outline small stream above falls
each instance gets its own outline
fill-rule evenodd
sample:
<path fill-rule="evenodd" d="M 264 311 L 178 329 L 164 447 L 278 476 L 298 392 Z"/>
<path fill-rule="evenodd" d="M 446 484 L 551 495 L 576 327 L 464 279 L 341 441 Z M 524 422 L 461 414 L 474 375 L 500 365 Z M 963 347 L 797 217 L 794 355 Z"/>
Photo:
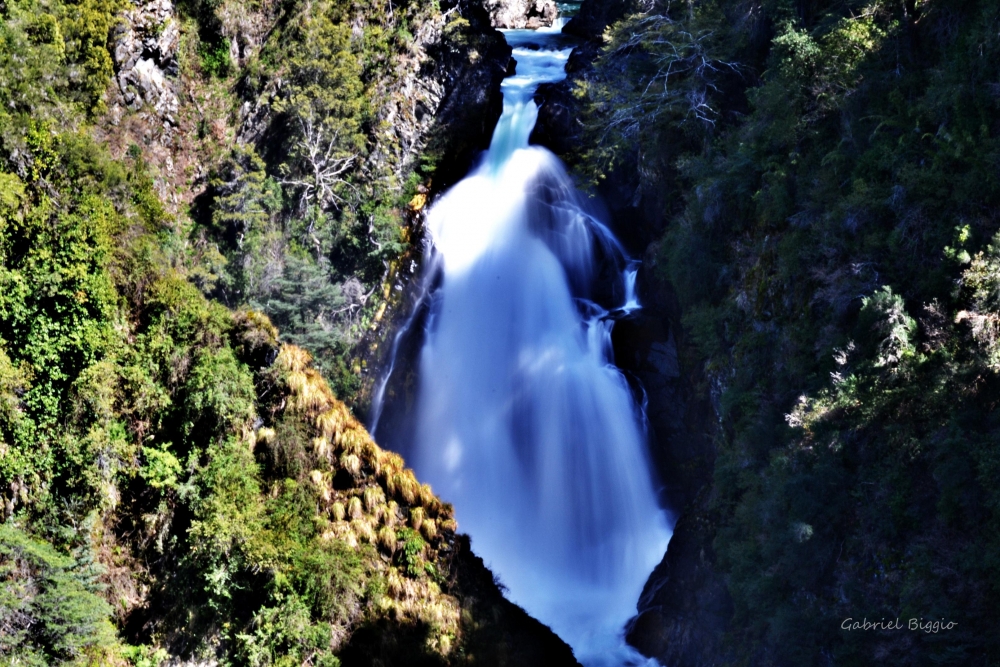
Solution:
<path fill-rule="evenodd" d="M 640 307 L 635 292 L 636 265 L 577 190 L 558 159 L 547 150 L 527 143 L 539 112 L 532 96 L 541 83 L 562 81 L 571 47 L 560 33 L 562 19 L 551 29 L 505 32 L 518 68 L 503 82 L 504 108 L 489 148 L 478 167 L 434 204 L 426 220 L 434 244 L 425 266 L 425 292 L 416 313 L 396 341 L 421 333 L 415 399 L 402 434 L 380 431 L 386 384 L 396 365 L 396 357 L 374 396 L 371 430 L 379 442 L 409 442 L 403 452 L 420 478 L 455 507 L 460 530 L 470 535 L 474 549 L 508 588 L 508 597 L 565 639 L 586 666 L 638 664 L 643 660 L 622 641 L 624 624 L 634 615 L 643 584 L 664 553 L 670 537 L 669 521 L 659 504 L 648 455 L 644 417 L 623 374 L 612 364 L 611 333 L 615 320 Z"/>

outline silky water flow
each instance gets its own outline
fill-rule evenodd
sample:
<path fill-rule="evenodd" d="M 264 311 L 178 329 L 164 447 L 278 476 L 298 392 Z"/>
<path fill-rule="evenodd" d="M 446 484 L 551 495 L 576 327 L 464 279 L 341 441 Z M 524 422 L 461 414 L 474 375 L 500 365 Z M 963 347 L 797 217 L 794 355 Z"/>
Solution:
<path fill-rule="evenodd" d="M 408 456 L 418 475 L 454 506 L 460 529 L 471 536 L 473 547 L 508 589 L 508 597 L 565 639 L 585 665 L 641 664 L 642 659 L 623 642 L 623 627 L 633 615 L 645 580 L 664 554 L 671 533 L 667 517 L 658 504 L 647 451 L 644 418 L 622 373 L 612 364 L 611 331 L 615 318 L 640 307 L 635 294 L 636 266 L 576 190 L 558 159 L 547 150 L 527 143 L 539 112 L 532 96 L 540 83 L 563 80 L 570 49 L 559 49 L 561 21 L 550 30 L 505 32 L 517 62 L 516 73 L 503 81 L 504 109 L 482 164 L 434 204 L 426 219 L 435 250 L 427 270 L 440 272 L 428 294 L 431 304 L 420 361 L 413 447 Z M 610 295 L 617 305 L 610 310 L 595 303 L 596 266 L 617 266 Z M 375 394 L 373 432 L 377 425 L 386 381 Z"/>

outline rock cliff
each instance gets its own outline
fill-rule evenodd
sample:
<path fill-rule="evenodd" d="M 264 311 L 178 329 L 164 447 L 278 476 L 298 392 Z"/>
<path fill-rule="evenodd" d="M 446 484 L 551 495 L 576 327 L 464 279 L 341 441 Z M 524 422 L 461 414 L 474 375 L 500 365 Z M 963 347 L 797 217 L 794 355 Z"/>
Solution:
<path fill-rule="evenodd" d="M 494 27 L 506 29 L 537 29 L 543 27 L 551 26 L 558 14 L 558 9 L 554 0 L 485 0 L 485 4 Z"/>
<path fill-rule="evenodd" d="M 179 103 L 172 79 L 178 74 L 178 50 L 180 34 L 176 18 L 174 5 L 171 0 L 154 0 L 144 3 L 136 2 L 123 12 L 121 21 L 115 29 L 113 52 L 117 83 L 125 103 L 134 111 L 146 104 L 167 124 L 174 125 Z"/>

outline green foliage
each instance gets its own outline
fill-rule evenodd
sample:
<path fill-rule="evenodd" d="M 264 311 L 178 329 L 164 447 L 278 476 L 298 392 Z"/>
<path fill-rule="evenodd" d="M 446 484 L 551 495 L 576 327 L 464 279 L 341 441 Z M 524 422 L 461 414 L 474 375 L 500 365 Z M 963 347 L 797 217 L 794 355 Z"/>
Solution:
<path fill-rule="evenodd" d="M 293 556 L 292 581 L 295 588 L 305 600 L 309 600 L 313 616 L 346 629 L 349 623 L 358 613 L 365 581 L 361 558 L 358 553 L 338 541 L 321 541 L 317 540 L 297 551 Z"/>
<path fill-rule="evenodd" d="M 162 448 L 142 447 L 142 454 L 145 462 L 140 470 L 140 474 L 153 489 L 173 489 L 177 487 L 178 479 L 182 471 L 181 462 L 167 449 L 168 443 Z"/>
<path fill-rule="evenodd" d="M 331 633 L 345 633 L 360 612 L 367 552 L 353 552 L 340 542 L 322 543 L 315 530 L 316 499 L 309 494 L 289 493 L 270 500 L 247 438 L 260 411 L 259 382 L 246 363 L 265 365 L 255 328 L 263 327 L 264 346 L 277 344 L 271 323 L 235 314 L 208 299 L 177 268 L 169 268 L 160 248 L 167 218 L 139 155 L 132 150 L 130 167 L 113 161 L 95 143 L 46 119 L 45 96 L 32 98 L 45 78 L 28 71 L 23 95 L 3 108 L 38 112 L 38 118 L 0 118 L 6 161 L 0 174 L 0 331 L 0 511 L 77 548 L 70 560 L 48 546 L 0 524 L 0 577 L 4 628 L 3 652 L 24 664 L 160 664 L 168 655 L 159 645 L 118 646 L 103 588 L 96 585 L 98 549 L 65 525 L 93 525 L 92 516 L 112 526 L 142 524 L 149 541 L 101 550 L 101 563 L 141 557 L 164 613 L 155 627 L 184 635 L 201 652 L 222 632 L 239 663 L 237 634 L 259 636 L 256 646 L 273 654 L 274 663 L 336 664 Z M 229 168 L 215 177 L 217 226 L 228 233 L 266 230 L 282 199 L 253 152 L 236 150 Z M 20 15 L 0 27 L 6 40 L 40 68 L 59 62 L 42 48 L 70 29 L 42 17 L 33 24 Z M 281 611 L 282 630 L 267 630 L 269 609 L 293 609 L 295 599 L 308 606 L 304 624 Z M 128 605 L 130 581 L 112 596 Z M 4 61 L 11 67 L 24 65 L 23 57 Z M 74 40 L 87 38 L 76 24 Z"/>
<path fill-rule="evenodd" d="M 420 581 L 407 581 L 405 606 L 387 582 L 397 575 L 386 546 L 371 545 L 375 508 L 350 524 L 330 521 L 332 494 L 342 494 L 344 482 L 328 449 L 347 426 L 362 435 L 302 353 L 291 367 L 273 366 L 279 333 L 263 313 L 230 310 L 225 305 L 257 304 L 284 328 L 284 337 L 312 347 L 343 396 L 356 391 L 358 378 L 346 361 L 374 309 L 369 299 L 388 262 L 405 249 L 401 210 L 421 179 L 411 178 L 407 193 L 395 181 L 400 142 L 374 112 L 411 53 L 412 35 L 435 6 L 386 4 L 182 2 L 182 64 L 210 77 L 232 77 L 239 94 L 261 93 L 273 126 L 257 149 L 242 144 L 208 159 L 208 190 L 188 218 L 175 219 L 159 194 L 176 183 L 143 159 L 159 149 L 132 142 L 132 117 L 123 122 L 125 155 L 119 161 L 91 138 L 112 132 L 109 118 L 90 128 L 113 72 L 107 48 L 121 2 L 117 0 L 19 0 L 0 5 L 0 358 L 0 521 L 0 661 L 21 664 L 153 665 L 201 660 L 231 665 L 338 665 L 337 653 L 361 624 L 406 623 L 444 612 L 454 627 L 450 600 L 443 601 L 443 536 L 427 543 L 413 530 L 403 535 L 399 564 Z M 245 55 L 239 30 L 259 19 L 275 22 L 258 59 Z M 292 392 L 304 379 L 323 406 L 321 421 Z M 185 88 L 211 87 L 229 105 L 233 88 L 184 75 Z M 381 465 L 366 439 L 361 475 L 382 483 L 370 470 Z M 171 149 L 187 149 L 185 98 Z M 230 38 L 240 42 L 240 58 L 252 58 L 248 71 L 229 61 Z M 428 611 L 410 590 L 432 597 L 437 606 Z M 425 653 L 449 649 L 444 644 L 418 647 Z"/>
<path fill-rule="evenodd" d="M 88 664 L 115 646 L 115 633 L 110 621 L 110 607 L 100 596 L 86 567 L 59 552 L 50 544 L 33 538 L 9 523 L 0 525 L 0 625 L 5 629 L 0 638 L 0 651 L 14 664 L 39 665 L 53 665 Z"/>
<path fill-rule="evenodd" d="M 44 129 L 40 139 L 28 141 L 34 147 L 33 180 L 26 185 L 13 175 L 4 176 L 4 223 L 0 230 L 0 254 L 5 259 L 0 274 L 0 314 L 10 367 L 7 380 L 24 390 L 19 397 L 9 401 L 11 420 L 0 429 L 13 448 L 0 458 L 0 477 L 21 480 L 19 496 L 40 501 L 52 491 L 50 480 L 73 487 L 81 484 L 93 494 L 101 493 L 105 476 L 89 457 L 100 450 L 120 452 L 121 436 L 110 436 L 106 424 L 67 432 L 56 427 L 70 413 L 71 395 L 77 396 L 78 405 L 107 410 L 108 397 L 100 398 L 101 387 L 74 385 L 78 378 L 97 371 L 118 341 L 119 298 L 110 272 L 115 260 L 114 236 L 127 226 L 111 199 L 99 196 L 88 183 L 100 188 L 119 183 L 120 172 L 85 149 L 87 141 L 72 135 L 54 138 Z M 53 183 L 67 183 L 58 203 L 45 193 Z M 65 179 L 72 177 L 72 188 Z"/>
<path fill-rule="evenodd" d="M 69 60 L 78 64 L 82 71 L 82 76 L 71 76 L 71 81 L 89 112 L 100 112 L 104 109 L 103 95 L 113 75 L 113 63 L 106 47 L 119 10 L 124 6 L 122 0 L 67 0 L 64 8 L 63 33 L 66 37 L 67 55 Z"/>
<path fill-rule="evenodd" d="M 680 204 L 668 212 L 657 269 L 674 284 L 682 306 L 687 352 L 706 372 L 702 385 L 720 416 L 712 507 L 720 525 L 713 545 L 737 611 L 728 638 L 735 652 L 752 664 L 870 664 L 875 659 L 911 664 L 973 664 L 973 655 L 996 661 L 1000 648 L 985 629 L 995 618 L 1000 572 L 982 527 L 1000 522 L 990 470 L 995 471 L 998 318 L 996 236 L 998 231 L 1000 128 L 995 121 L 1000 102 L 992 83 L 1000 77 L 999 4 L 983 0 L 951 8 L 925 3 L 850 2 L 827 6 L 765 1 L 753 19 L 734 2 L 707 2 L 675 7 L 662 3 L 616 27 L 594 76 L 580 86 L 592 133 L 620 120 L 635 131 L 603 134 L 612 153 L 642 156 L 634 179 L 650 198 L 676 187 Z M 669 71 L 678 105 L 689 91 L 704 90 L 716 122 L 692 124 L 683 108 L 654 117 L 637 111 L 653 101 L 645 87 L 663 80 L 659 58 L 682 59 L 706 28 L 705 57 L 733 66 L 719 69 L 704 84 L 681 68 Z M 879 617 L 947 617 L 961 624 L 944 642 L 923 636 L 904 646 L 840 631 L 837 622 L 860 611 Z M 609 163 L 607 152 L 582 156 L 587 174 L 601 174 Z"/>
<path fill-rule="evenodd" d="M 687 148 L 691 142 L 701 142 L 704 132 L 711 132 L 718 119 L 720 81 L 739 73 L 739 64 L 723 59 L 725 29 L 714 3 L 701 3 L 697 13 L 656 3 L 649 12 L 632 16 L 613 27 L 593 77 L 578 81 L 574 94 L 586 102 L 585 143 L 581 157 L 581 167 L 593 182 L 600 181 L 608 172 L 649 153 L 657 156 L 661 150 L 670 152 L 662 158 L 674 160 L 678 148 Z M 662 169 L 655 159 L 648 161 L 647 168 Z"/>
<path fill-rule="evenodd" d="M 902 298 L 894 294 L 889 286 L 885 286 L 873 295 L 862 299 L 862 307 L 859 319 L 859 327 L 869 340 L 876 343 L 875 366 L 891 366 L 897 364 L 906 357 L 915 354 L 913 341 L 917 332 L 917 322 L 907 314 Z"/>
<path fill-rule="evenodd" d="M 1000 236 L 996 236 L 983 252 L 968 260 L 969 267 L 964 271 L 960 282 L 962 291 L 966 293 L 970 308 L 957 313 L 956 320 L 968 322 L 972 336 L 982 351 L 984 364 L 995 372 L 1000 371 Z"/>
<path fill-rule="evenodd" d="M 424 558 L 426 543 L 417 531 L 410 528 L 402 528 L 397 531 L 396 541 L 401 545 L 400 554 L 400 560 L 407 574 L 412 577 L 418 577 L 425 574 L 427 564 Z"/>
<path fill-rule="evenodd" d="M 103 96 L 113 73 L 111 57 L 106 48 L 115 16 L 121 5 L 117 0 L 89 0 L 43 3 L 32 0 L 8 3 L 1 9 L 3 20 L 0 29 L 0 77 L 6 83 L 0 94 L 0 130 L 3 134 L 6 152 L 16 147 L 18 130 L 30 117 L 36 120 L 53 119 L 61 123 L 72 123 L 72 115 L 65 106 L 76 106 L 85 113 L 98 113 L 104 109 Z"/>
<path fill-rule="evenodd" d="M 232 306 L 251 305 L 273 317 L 287 340 L 309 348 L 340 396 L 351 397 L 357 390 L 360 378 L 351 370 L 354 348 L 365 330 L 361 320 L 377 310 L 379 297 L 367 299 L 385 278 L 387 265 L 409 249 L 409 237 L 404 235 L 405 209 L 417 187 L 433 169 L 433 160 L 404 170 L 398 161 L 416 158 L 384 117 L 401 95 L 399 79 L 409 68 L 398 66 L 414 56 L 411 32 L 428 21 L 441 19 L 439 6 L 414 3 L 354 6 L 339 0 L 325 0 L 318 3 L 281 5 L 282 18 L 241 73 L 240 91 L 248 103 L 269 111 L 266 129 L 256 148 L 240 147 L 223 157 L 211 171 L 209 195 L 198 203 L 197 218 L 208 225 L 196 231 L 217 244 L 226 266 L 209 272 L 200 283 L 204 290 Z M 208 44 L 224 22 L 227 4 L 193 3 L 188 11 L 199 18 L 203 44 Z M 447 40 L 467 39 L 468 22 L 453 11 L 446 26 Z"/>
<path fill-rule="evenodd" d="M 275 281 L 273 292 L 259 306 L 284 332 L 289 341 L 314 352 L 321 360 L 336 359 L 343 354 L 351 339 L 348 331 L 337 325 L 343 322 L 349 326 L 358 314 L 362 288 L 356 280 L 343 284 L 336 284 L 330 274 L 330 263 L 324 259 L 314 262 L 289 253 L 282 276 Z M 324 365 L 322 360 L 321 365 L 328 377 L 337 377 L 337 366 Z"/>
<path fill-rule="evenodd" d="M 254 459 L 246 446 L 235 439 L 230 439 L 210 451 L 209 461 L 194 477 L 194 493 L 191 504 L 195 515 L 187 535 L 191 541 L 190 563 L 202 580 L 201 584 L 209 610 L 218 617 L 225 618 L 234 613 L 233 602 L 234 595 L 244 590 L 247 583 L 242 575 L 252 563 L 251 544 L 263 526 L 264 503 L 260 495 L 259 480 Z"/>
<path fill-rule="evenodd" d="M 289 83 L 285 94 L 276 110 L 287 115 L 294 129 L 287 155 L 285 183 L 299 191 L 303 209 L 307 202 L 324 208 L 346 204 L 345 189 L 349 186 L 346 176 L 363 155 L 367 143 L 361 125 L 367 110 L 361 63 L 351 44 L 351 27 L 345 22 L 336 22 L 340 10 L 336 6 L 320 5 L 300 18 L 284 61 L 289 69 Z"/>
<path fill-rule="evenodd" d="M 191 370 L 183 390 L 186 396 L 182 432 L 188 438 L 202 438 L 209 434 L 227 434 L 238 430 L 253 418 L 256 396 L 251 375 L 246 367 L 237 360 L 231 348 L 224 347 L 211 351 L 202 349 L 195 353 Z"/>
<path fill-rule="evenodd" d="M 265 607 L 256 612 L 252 626 L 254 633 L 237 635 L 242 656 L 249 667 L 296 667 L 305 661 L 323 667 L 339 667 L 340 662 L 330 649 L 331 630 L 328 624 L 312 622 L 308 607 L 301 598 L 292 594 L 275 607 Z"/>
<path fill-rule="evenodd" d="M 169 655 L 164 649 L 145 646 L 124 646 L 122 649 L 122 656 L 126 659 L 135 667 L 158 667 L 168 659 Z"/>
<path fill-rule="evenodd" d="M 221 39 L 215 42 L 202 42 L 199 46 L 199 54 L 203 71 L 210 77 L 225 78 L 230 74 L 232 65 L 230 57 L 230 48 L 228 43 Z"/>

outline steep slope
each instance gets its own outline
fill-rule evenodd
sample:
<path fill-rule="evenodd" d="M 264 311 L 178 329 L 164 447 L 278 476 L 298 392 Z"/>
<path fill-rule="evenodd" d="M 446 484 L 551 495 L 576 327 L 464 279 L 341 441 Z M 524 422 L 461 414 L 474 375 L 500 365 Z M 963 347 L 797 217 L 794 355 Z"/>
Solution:
<path fill-rule="evenodd" d="M 226 22 L 233 5 L 177 8 L 165 3 L 130 5 L 89 2 L 5 3 L 0 15 L 0 239 L 0 660 L 14 664 L 132 664 L 331 665 L 342 664 L 576 664 L 567 645 L 511 604 L 456 530 L 450 509 L 416 480 L 398 456 L 381 451 L 334 393 L 305 350 L 284 342 L 265 314 L 212 301 L 221 274 L 210 240 L 186 214 L 200 162 L 220 156 L 232 130 L 224 68 L 252 60 L 270 4 Z M 247 227 L 264 219 L 251 198 L 222 221 Z M 349 108 L 334 119 L 349 125 Z M 376 141 L 365 150 L 391 150 Z"/>
<path fill-rule="evenodd" d="M 667 439 L 667 459 L 684 454 L 683 441 L 709 432 L 712 444 L 696 460 L 669 552 L 646 588 L 630 641 L 669 664 L 989 664 L 999 653 L 993 634 L 1000 583 L 992 537 L 998 518 L 993 478 L 997 451 L 995 335 L 997 160 L 998 5 L 988 1 L 953 3 L 638 3 L 607 34 L 593 66 L 579 59 L 574 89 L 553 92 L 552 123 L 566 122 L 581 142 L 562 149 L 616 210 L 620 233 L 644 248 L 646 302 L 663 304 L 661 328 L 673 330 L 678 364 L 668 349 L 649 356 L 651 333 L 617 341 L 616 352 L 669 385 L 675 372 L 709 412 L 675 415 L 681 439 Z M 847 619 L 901 621 L 899 630 L 842 628 Z M 556 129 L 538 139 L 556 142 L 567 135 Z"/>
<path fill-rule="evenodd" d="M 307 346 L 340 395 L 351 402 L 365 380 L 367 343 L 359 346 L 362 335 L 383 318 L 390 298 L 381 288 L 400 267 L 414 240 L 411 205 L 430 189 L 456 181 L 487 142 L 500 109 L 499 85 L 511 54 L 501 35 L 490 27 L 487 12 L 476 2 L 354 4 L 346 1 L 241 3 L 156 2 L 125 4 L 109 39 L 115 78 L 96 130 L 116 157 L 140 150 L 149 165 L 159 196 L 187 227 L 177 230 L 191 245 L 201 290 L 232 307 L 249 304 L 272 317 L 288 341 Z"/>

